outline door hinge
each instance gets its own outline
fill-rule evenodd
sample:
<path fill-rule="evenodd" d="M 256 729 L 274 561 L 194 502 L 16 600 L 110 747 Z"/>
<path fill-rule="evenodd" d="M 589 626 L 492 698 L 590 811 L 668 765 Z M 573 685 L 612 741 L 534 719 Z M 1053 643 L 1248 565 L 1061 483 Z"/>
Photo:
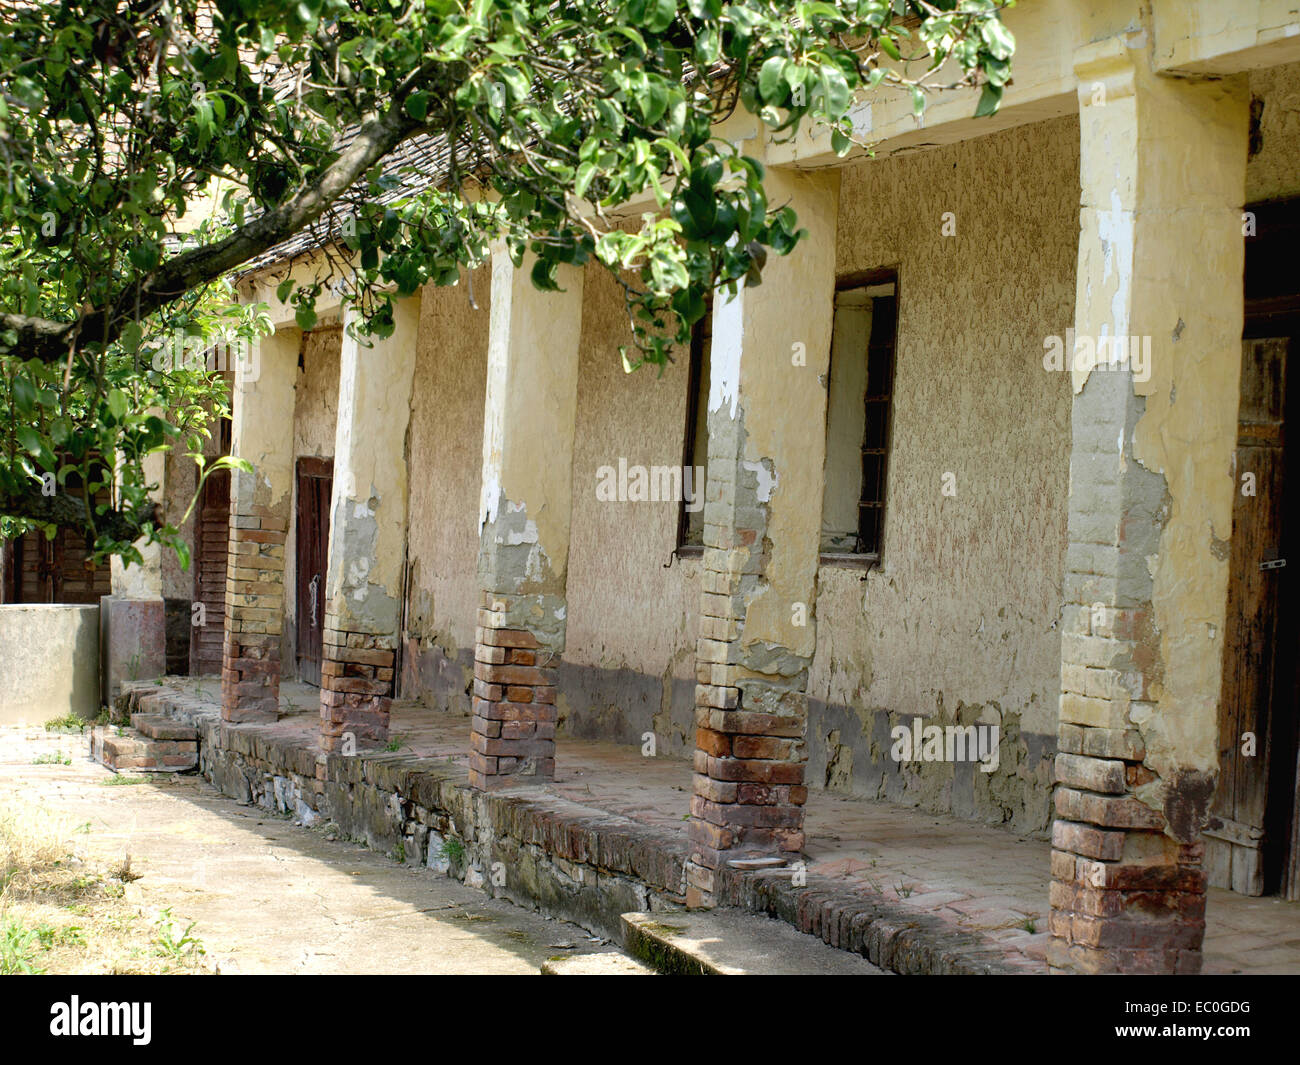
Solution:
<path fill-rule="evenodd" d="M 1260 570 L 1272 570 L 1284 568 L 1287 564 L 1285 559 L 1274 559 L 1262 562 L 1258 565 Z"/>

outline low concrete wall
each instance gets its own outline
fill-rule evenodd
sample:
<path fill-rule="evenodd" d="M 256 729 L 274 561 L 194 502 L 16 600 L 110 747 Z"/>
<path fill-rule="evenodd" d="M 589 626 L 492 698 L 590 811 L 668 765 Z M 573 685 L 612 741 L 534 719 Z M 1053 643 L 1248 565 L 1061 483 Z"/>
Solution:
<path fill-rule="evenodd" d="M 72 712 L 88 719 L 96 716 L 100 708 L 99 675 L 99 607 L 91 605 L 0 604 L 0 724 L 35 724 Z"/>

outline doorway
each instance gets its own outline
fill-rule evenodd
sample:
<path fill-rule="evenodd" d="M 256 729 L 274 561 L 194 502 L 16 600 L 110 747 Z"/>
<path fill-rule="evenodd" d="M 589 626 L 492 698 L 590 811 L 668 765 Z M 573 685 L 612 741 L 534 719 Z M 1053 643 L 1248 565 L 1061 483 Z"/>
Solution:
<path fill-rule="evenodd" d="M 1296 407 L 1300 383 L 1300 272 L 1294 266 L 1293 248 L 1300 235 L 1300 201 L 1256 206 L 1257 235 L 1246 242 L 1246 318 L 1243 342 L 1224 666 L 1219 715 L 1220 777 L 1206 834 L 1209 883 L 1249 895 L 1280 895 L 1300 900 L 1300 864 L 1298 792 L 1297 666 L 1296 549 L 1297 482 L 1285 472 L 1295 466 Z"/>
<path fill-rule="evenodd" d="M 333 459 L 301 458 L 297 462 L 296 483 L 296 641 L 299 679 L 317 687 L 321 686 L 325 587 L 327 568 Z"/>
<path fill-rule="evenodd" d="M 221 674 L 222 666 L 227 570 L 229 547 L 230 474 L 228 470 L 218 470 L 209 474 L 204 482 L 198 507 L 195 531 L 194 586 L 194 603 L 201 605 L 201 610 L 191 609 L 190 672 L 195 675 Z M 219 424 L 218 455 L 229 455 L 231 448 L 231 421 L 224 417 Z"/>

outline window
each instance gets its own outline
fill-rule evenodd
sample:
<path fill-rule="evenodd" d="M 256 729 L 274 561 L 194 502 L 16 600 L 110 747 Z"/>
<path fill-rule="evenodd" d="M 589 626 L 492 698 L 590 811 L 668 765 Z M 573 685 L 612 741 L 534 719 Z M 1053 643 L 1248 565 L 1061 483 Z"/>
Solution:
<path fill-rule="evenodd" d="M 883 539 L 897 312 L 897 281 L 894 271 L 876 271 L 842 281 L 836 291 L 827 410 L 827 441 L 821 541 L 822 561 L 879 562 Z"/>
<path fill-rule="evenodd" d="M 705 315 L 694 324 L 691 341 L 685 441 L 682 466 L 704 471 L 708 464 L 708 434 L 709 356 L 712 328 L 711 299 Z M 701 502 L 688 506 L 685 489 L 688 474 L 683 469 L 683 500 L 680 511 L 678 533 L 678 554 L 687 556 L 701 554 L 703 550 L 704 513 L 702 504 L 704 489 L 703 477 L 697 485 L 691 473 L 692 498 Z"/>

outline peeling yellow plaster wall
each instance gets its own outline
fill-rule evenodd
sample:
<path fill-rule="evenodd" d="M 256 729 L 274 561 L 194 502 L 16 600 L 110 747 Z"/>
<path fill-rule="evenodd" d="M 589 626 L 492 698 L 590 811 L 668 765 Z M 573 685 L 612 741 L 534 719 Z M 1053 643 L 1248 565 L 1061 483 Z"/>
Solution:
<path fill-rule="evenodd" d="M 1148 765 L 1168 781 L 1178 767 L 1210 771 L 1217 765 L 1217 706 L 1220 690 L 1227 577 L 1225 542 L 1230 538 L 1233 500 L 1232 461 L 1235 445 L 1241 353 L 1244 244 L 1241 224 L 1248 136 L 1248 95 L 1245 77 L 1199 82 L 1162 79 L 1148 72 L 1145 55 L 1130 42 L 1104 41 L 1081 52 L 1077 65 L 1081 80 L 1106 79 L 1106 104 L 1083 108 L 1082 228 L 1076 322 L 1080 334 L 1151 337 L 1150 375 L 1132 385 L 1147 406 L 1134 431 L 1133 458 L 1165 480 L 1170 502 L 1156 557 L 1147 561 L 1152 575 L 1153 623 L 1159 635 L 1159 663 L 1152 671 L 1150 696 L 1159 709 L 1134 708 L 1128 716 L 1144 731 Z M 1084 389 L 1090 372 L 1075 368 L 1074 391 Z"/>
<path fill-rule="evenodd" d="M 1078 120 L 1065 117 L 918 154 L 855 164 L 842 174 L 837 273 L 897 265 L 900 303 L 883 561 L 863 583 L 861 571 L 826 565 L 819 568 L 818 647 L 809 684 L 813 697 L 859 709 L 881 707 L 906 715 L 932 715 L 940 704 L 995 702 L 1021 712 L 1023 730 L 1054 735 L 1060 670 L 1058 618 L 1066 534 L 1070 440 L 1069 375 L 1043 371 L 1043 339 L 1072 325 L 1078 216 Z M 957 236 L 942 237 L 943 212 L 953 212 Z M 955 473 L 956 497 L 940 494 L 944 473 Z"/>
<path fill-rule="evenodd" d="M 621 289 L 603 269 L 587 268 L 582 332 L 574 461 L 573 515 L 570 554 L 568 628 L 565 661 L 609 669 L 631 669 L 659 678 L 676 656 L 676 676 L 691 679 L 699 602 L 699 559 L 672 560 L 677 535 L 678 505 L 665 502 L 601 502 L 596 499 L 597 470 L 603 466 L 617 467 L 621 456 L 630 465 L 680 465 L 686 421 L 689 354 L 682 350 L 660 378 L 651 367 L 625 374 L 617 348 L 631 339 Z"/>
<path fill-rule="evenodd" d="M 408 590 L 408 633 L 427 639 L 436 637 L 452 652 L 466 648 L 472 654 L 478 597 L 476 567 L 479 539 L 478 516 L 491 278 L 489 269 L 482 268 L 453 288 L 428 288 L 423 292 L 411 415 L 409 477 L 408 557 L 411 568 Z"/>

